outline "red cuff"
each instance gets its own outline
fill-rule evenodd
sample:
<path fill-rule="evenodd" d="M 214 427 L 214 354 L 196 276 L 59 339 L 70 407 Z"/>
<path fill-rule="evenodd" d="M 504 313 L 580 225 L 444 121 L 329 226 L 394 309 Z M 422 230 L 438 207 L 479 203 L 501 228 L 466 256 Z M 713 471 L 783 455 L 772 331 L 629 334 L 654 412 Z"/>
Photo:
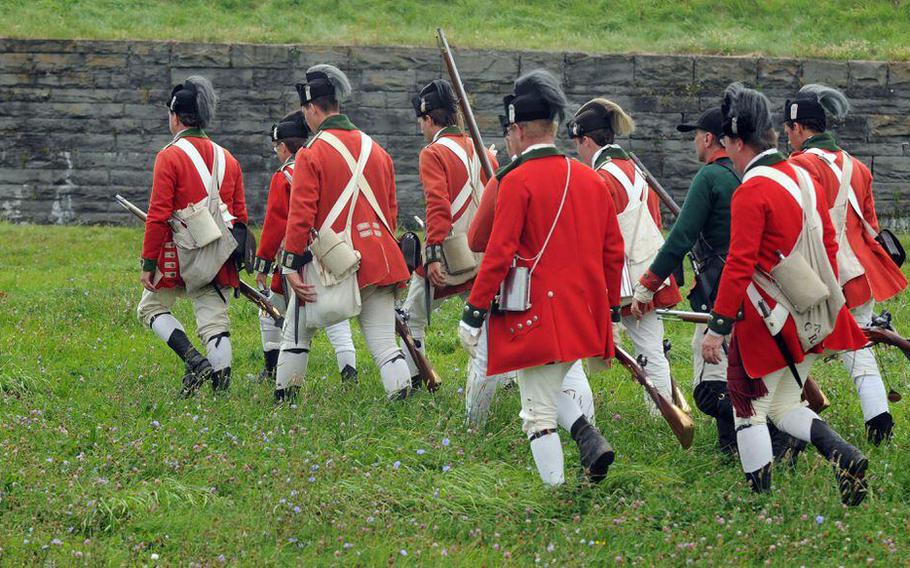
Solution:
<path fill-rule="evenodd" d="M 659 290 L 665 279 L 660 278 L 649 269 L 640 277 L 639 283 L 652 292 L 656 292 Z"/>

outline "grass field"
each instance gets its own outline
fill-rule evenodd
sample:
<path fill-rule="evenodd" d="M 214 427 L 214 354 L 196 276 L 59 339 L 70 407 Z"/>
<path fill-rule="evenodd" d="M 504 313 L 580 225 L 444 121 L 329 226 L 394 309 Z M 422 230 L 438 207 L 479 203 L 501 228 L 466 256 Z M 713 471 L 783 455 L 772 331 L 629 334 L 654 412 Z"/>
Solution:
<path fill-rule="evenodd" d="M 735 0 L 664 0 L 572 2 L 561 0 L 536 0 L 520 3 L 497 0 L 474 0 L 406 2 L 383 0 L 336 1 L 328 0 L 6 0 L 0 4 L 0 36 L 140 40 L 138 39 L 336 45 L 433 45 L 435 27 L 444 26 L 454 46 L 462 47 L 613 52 L 750 54 L 848 59 L 910 59 L 906 33 L 910 23 L 910 3 L 903 0 L 850 2 L 843 0 L 769 0 L 758 2 Z"/>
<path fill-rule="evenodd" d="M 718 565 L 808 565 L 905 564 L 910 554 L 910 419 L 904 402 L 893 406 L 898 430 L 893 444 L 879 449 L 860 444 L 870 457 L 871 495 L 861 507 L 849 510 L 840 506 L 831 470 L 813 451 L 802 455 L 796 473 L 775 470 L 775 489 L 768 497 L 749 494 L 738 465 L 714 452 L 712 424 L 698 414 L 695 447 L 681 451 L 664 424 L 647 416 L 640 389 L 620 368 L 593 377 L 599 424 L 619 452 L 606 482 L 593 488 L 575 477 L 578 461 L 574 444 L 564 435 L 568 484 L 554 491 L 542 487 L 519 427 L 517 391 L 499 392 L 486 433 L 468 434 L 463 427 L 463 377 L 466 358 L 452 332 L 459 306 L 451 301 L 435 319 L 430 338 L 430 355 L 447 380 L 435 397 L 424 392 L 404 403 L 386 404 L 378 376 L 358 336 L 361 385 L 343 390 L 326 340 L 318 338 L 299 407 L 272 408 L 271 387 L 243 379 L 259 370 L 261 355 L 256 311 L 241 299 L 232 305 L 235 381 L 229 394 L 215 398 L 207 391 L 191 400 L 176 399 L 180 370 L 173 354 L 136 321 L 134 309 L 140 293 L 137 261 L 142 233 L 137 228 L 0 226 L 0 486 L 0 565 L 275 565 L 376 564 L 527 565 L 682 564 L 689 561 Z M 839 364 L 818 364 L 814 373 L 834 404 L 825 415 L 850 441 L 862 441 L 863 423 L 852 385 Z M 689 395 L 688 326 L 671 322 L 672 368 Z M 907 362 L 894 352 L 882 352 L 890 385 L 908 395 Z M 910 309 L 904 299 L 889 304 L 899 325 L 910 321 Z M 177 316 L 190 324 L 188 305 L 180 305 Z"/>

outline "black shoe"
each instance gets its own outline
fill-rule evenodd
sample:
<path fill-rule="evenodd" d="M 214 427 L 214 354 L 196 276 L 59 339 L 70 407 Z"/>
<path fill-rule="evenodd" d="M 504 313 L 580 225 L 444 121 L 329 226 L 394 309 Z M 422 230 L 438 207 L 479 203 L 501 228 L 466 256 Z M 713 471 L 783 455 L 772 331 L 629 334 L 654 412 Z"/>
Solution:
<path fill-rule="evenodd" d="M 578 445 L 581 463 L 587 476 L 591 482 L 598 483 L 606 477 L 609 468 L 615 458 L 614 450 L 603 435 L 592 425 L 588 421 L 585 416 L 581 416 L 571 427 L 571 435 Z"/>
<path fill-rule="evenodd" d="M 812 444 L 816 446 L 820 454 L 833 464 L 841 496 L 842 503 L 849 506 L 859 505 L 865 498 L 868 488 L 865 478 L 865 474 L 868 467 L 868 460 L 861 451 L 844 440 L 826 423 L 819 419 L 814 419 L 810 431 Z"/>
<path fill-rule="evenodd" d="M 866 422 L 866 431 L 868 440 L 877 447 L 883 442 L 890 441 L 893 435 L 893 428 L 894 422 L 891 414 L 887 411 L 878 415 Z"/>
<path fill-rule="evenodd" d="M 346 365 L 340 372 L 341 376 L 341 380 L 342 384 L 358 384 L 358 372 L 356 368 L 350 365 Z"/>
<path fill-rule="evenodd" d="M 753 492 L 758 493 L 763 493 L 770 492 L 771 486 L 772 463 L 769 463 L 755 471 L 746 473 L 745 477 Z"/>
<path fill-rule="evenodd" d="M 706 380 L 696 385 L 693 391 L 693 399 L 697 408 L 702 412 L 716 420 L 719 450 L 726 455 L 732 455 L 736 453 L 737 447 L 733 408 L 728 395 L 727 386 L 724 381 Z"/>
<path fill-rule="evenodd" d="M 300 387 L 298 386 L 290 386 L 283 389 L 276 389 L 274 392 L 274 403 L 276 406 L 284 403 L 291 404 L 296 403 Z"/>
<path fill-rule="evenodd" d="M 212 376 L 213 370 L 210 362 L 197 351 L 192 349 L 186 354 L 185 363 L 186 373 L 183 377 L 181 395 L 185 397 L 189 397 L 208 379 Z"/>
<path fill-rule="evenodd" d="M 395 392 L 388 396 L 389 400 L 394 401 L 399 401 L 407 399 L 415 393 L 415 391 L 412 387 L 408 386 Z"/>
<path fill-rule="evenodd" d="M 231 367 L 226 367 L 226 368 L 213 372 L 211 376 L 212 381 L 213 392 L 223 392 L 228 390 L 231 382 Z"/>
<path fill-rule="evenodd" d="M 422 388 L 423 384 L 423 380 L 420 374 L 411 377 L 411 389 L 416 390 Z"/>
<path fill-rule="evenodd" d="M 269 383 L 274 383 L 276 376 L 276 369 L 269 369 L 267 368 L 260 371 L 256 378 L 256 382 Z"/>

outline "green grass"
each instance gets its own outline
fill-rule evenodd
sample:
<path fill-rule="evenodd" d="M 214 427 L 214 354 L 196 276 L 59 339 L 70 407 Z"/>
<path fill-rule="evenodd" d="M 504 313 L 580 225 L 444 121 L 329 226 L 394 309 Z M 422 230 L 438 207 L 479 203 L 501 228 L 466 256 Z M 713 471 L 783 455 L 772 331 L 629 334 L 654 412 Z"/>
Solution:
<path fill-rule="evenodd" d="M 455 47 L 601 52 L 694 53 L 904 60 L 910 58 L 906 35 L 910 22 L 910 5 L 903 0 L 858 2 L 802 0 L 691 0 L 682 2 L 663 0 L 574 2 L 534 0 L 524 3 L 499 0 L 473 0 L 406 2 L 380 0 L 340 2 L 333 0 L 191 0 L 175 1 L 133 0 L 6 0 L 0 4 L 0 35 L 18 37 L 278 43 L 329 45 L 388 45 L 433 46 L 435 28 L 443 25 Z"/>
<path fill-rule="evenodd" d="M 618 451 L 617 461 L 603 485 L 591 487 L 577 479 L 578 459 L 574 444 L 564 435 L 568 483 L 555 491 L 542 488 L 520 428 L 517 391 L 499 392 L 486 433 L 469 435 L 462 426 L 465 358 L 453 333 L 459 305 L 450 301 L 433 321 L 429 353 L 447 381 L 435 397 L 424 392 L 404 403 L 385 403 L 379 378 L 358 334 L 361 385 L 342 389 L 328 343 L 320 335 L 313 352 L 310 375 L 297 408 L 272 408 L 270 387 L 244 379 L 260 367 L 258 320 L 253 306 L 241 300 L 231 305 L 236 379 L 229 394 L 215 398 L 208 391 L 191 400 L 176 399 L 180 370 L 174 355 L 135 319 L 141 233 L 137 228 L 0 226 L 0 410 L 0 565 L 153 564 L 152 553 L 165 565 L 222 565 L 407 564 L 495 565 L 507 562 L 558 566 L 624 563 L 679 565 L 688 560 L 717 564 L 856 565 L 870 558 L 883 566 L 906 563 L 910 512 L 910 419 L 904 402 L 894 405 L 898 434 L 889 448 L 869 448 L 871 497 L 853 511 L 840 506 L 830 468 L 812 451 L 801 456 L 797 473 L 776 470 L 773 494 L 754 497 L 745 486 L 738 463 L 723 459 L 713 450 L 713 425 L 698 413 L 695 447 L 681 451 L 664 423 L 647 416 L 640 388 L 619 368 L 593 377 L 599 424 Z M 835 404 L 825 415 L 848 440 L 863 440 L 861 414 L 850 382 L 839 363 L 818 364 L 814 374 Z M 689 326 L 669 323 L 674 373 L 690 395 Z M 907 362 L 894 352 L 882 352 L 890 385 L 907 395 Z M 899 325 L 910 318 L 910 308 L 904 299 L 889 303 Z M 189 307 L 181 303 L 176 315 L 191 325 Z"/>

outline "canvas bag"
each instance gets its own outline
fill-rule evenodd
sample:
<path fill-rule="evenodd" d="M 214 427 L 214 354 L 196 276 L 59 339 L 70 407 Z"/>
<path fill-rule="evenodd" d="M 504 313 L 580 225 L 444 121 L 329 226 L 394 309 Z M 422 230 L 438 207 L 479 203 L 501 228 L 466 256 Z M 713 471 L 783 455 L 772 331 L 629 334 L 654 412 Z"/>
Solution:
<path fill-rule="evenodd" d="M 442 249 L 447 285 L 454 286 L 468 281 L 476 276 L 483 255 L 472 251 L 468 243 L 467 234 L 470 223 L 478 207 L 483 191 L 480 174 L 481 170 L 479 157 L 475 155 L 469 158 L 465 150 L 451 138 L 442 137 L 435 142 L 445 147 L 455 154 L 465 167 L 467 172 L 467 180 L 451 205 L 451 214 L 453 221 L 451 232 L 442 243 Z M 464 208 L 462 214 L 456 218 L 456 214 Z"/>
<path fill-rule="evenodd" d="M 313 260 L 304 267 L 304 279 L 306 283 L 314 286 L 317 298 L 315 302 L 304 304 L 304 325 L 308 328 L 320 328 L 332 325 L 359 315 L 362 305 L 360 290 L 357 276 L 360 260 L 359 253 L 353 248 L 351 232 L 354 211 L 364 183 L 363 170 L 372 152 L 373 140 L 361 131 L 361 149 L 359 158 L 355 161 L 349 150 L 334 134 L 322 130 L 318 136 L 339 152 L 351 171 L 351 177 L 318 231 L 317 236 L 310 248 L 314 255 Z M 331 228 L 348 204 L 349 210 L 343 233 L 338 234 Z"/>
<path fill-rule="evenodd" d="M 234 218 L 220 198 L 220 187 L 224 177 L 225 163 L 224 149 L 213 142 L 213 165 L 210 173 L 199 151 L 184 137 L 172 144 L 179 148 L 190 158 L 207 192 L 206 199 L 173 213 L 169 221 L 176 247 L 181 277 L 188 293 L 197 291 L 212 283 L 220 269 L 237 248 L 237 243 L 230 231 L 229 224 Z"/>
<path fill-rule="evenodd" d="M 764 319 L 773 336 L 779 333 L 788 315 L 793 318 L 803 351 L 808 351 L 820 343 L 833 331 L 839 313 L 845 302 L 841 287 L 829 262 L 824 244 L 822 223 L 816 208 L 816 197 L 813 184 L 807 172 L 801 168 L 794 166 L 798 183 L 782 172 L 768 166 L 759 166 L 747 172 L 743 182 L 756 176 L 765 177 L 781 185 L 802 208 L 803 225 L 793 249 L 769 274 L 757 270 L 753 277 L 753 282 L 776 301 L 777 305 L 771 313 L 766 315 L 760 307 L 761 298 L 751 284 L 746 293 Z"/>
<path fill-rule="evenodd" d="M 617 217 L 625 248 L 625 259 L 621 284 L 621 305 L 626 306 L 632 303 L 634 286 L 648 269 L 664 243 L 664 239 L 647 206 L 648 188 L 644 178 L 636 167 L 634 181 L 630 180 L 618 165 L 609 160 L 598 168 L 604 170 L 620 183 L 627 193 L 628 203 L 626 207 Z M 661 289 L 669 284 L 669 279 L 661 283 Z"/>

